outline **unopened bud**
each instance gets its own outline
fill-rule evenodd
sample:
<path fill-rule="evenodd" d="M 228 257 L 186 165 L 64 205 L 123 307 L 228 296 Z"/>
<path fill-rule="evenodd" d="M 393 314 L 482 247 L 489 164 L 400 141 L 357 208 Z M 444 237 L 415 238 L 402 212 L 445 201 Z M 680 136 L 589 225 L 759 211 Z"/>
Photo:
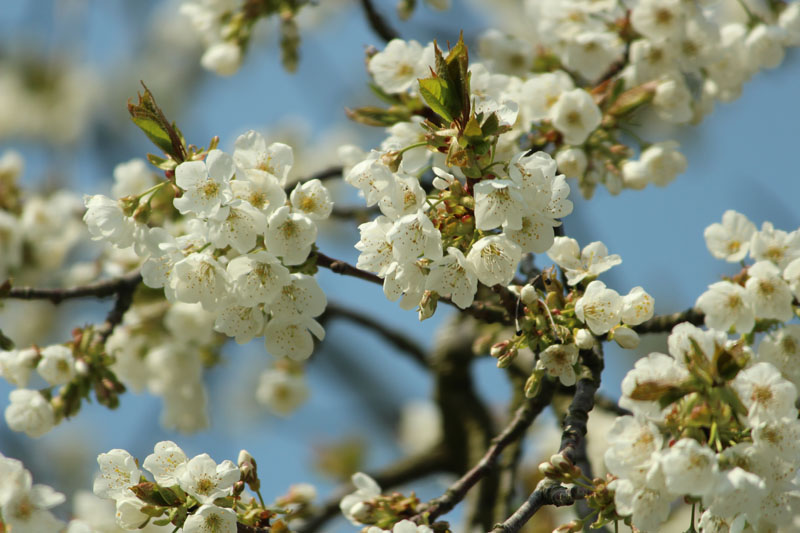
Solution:
<path fill-rule="evenodd" d="M 119 205 L 121 209 L 126 216 L 132 216 L 139 204 L 139 200 L 138 197 L 130 195 L 132 196 L 126 196 L 118 200 Z"/>
<path fill-rule="evenodd" d="M 586 350 L 591 349 L 594 345 L 595 341 L 594 337 L 588 329 L 579 329 L 574 333 L 575 343 L 580 350 Z"/>
<path fill-rule="evenodd" d="M 613 339 L 619 346 L 625 349 L 635 349 L 639 344 L 640 340 L 638 334 L 633 330 L 626 326 L 619 326 L 612 331 Z"/>
<path fill-rule="evenodd" d="M 560 473 L 556 467 L 549 462 L 543 462 L 538 466 L 539 471 L 544 477 L 552 479 L 560 477 Z"/>
<path fill-rule="evenodd" d="M 529 377 L 525 385 L 525 397 L 530 398 L 535 397 L 540 392 L 542 385 L 542 381 L 544 377 L 545 371 L 543 370 L 535 370 Z"/>
<path fill-rule="evenodd" d="M 418 313 L 419 320 L 421 321 L 431 317 L 435 313 L 438 302 L 438 294 L 430 290 L 426 290 L 423 295 L 420 301 Z"/>
<path fill-rule="evenodd" d="M 243 493 L 245 486 L 245 482 L 241 480 L 240 480 L 233 484 L 233 496 L 235 497 L 240 495 Z"/>
<path fill-rule="evenodd" d="M 523 303 L 530 308 L 537 302 L 538 298 L 538 294 L 535 288 L 531 284 L 527 284 L 521 289 L 520 297 Z"/>

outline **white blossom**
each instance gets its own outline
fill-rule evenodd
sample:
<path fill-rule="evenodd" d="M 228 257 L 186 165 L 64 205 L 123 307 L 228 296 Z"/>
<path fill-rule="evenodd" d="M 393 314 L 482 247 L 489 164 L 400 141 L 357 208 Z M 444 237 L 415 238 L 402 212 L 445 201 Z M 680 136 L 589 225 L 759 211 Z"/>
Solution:
<path fill-rule="evenodd" d="M 360 241 L 354 247 L 360 251 L 356 266 L 361 269 L 376 273 L 380 276 L 384 276 L 394 260 L 393 247 L 387 236 L 394 224 L 386 216 L 380 216 L 369 222 L 361 224 L 358 228 L 361 235 Z"/>
<path fill-rule="evenodd" d="M 753 234 L 750 244 L 750 256 L 757 261 L 767 260 L 771 261 L 781 268 L 785 267 L 796 258 L 800 256 L 800 229 L 790 233 L 780 230 L 776 230 L 770 222 L 764 222 L 760 230 Z"/>
<path fill-rule="evenodd" d="M 116 198 L 120 198 L 128 196 L 141 194 L 154 185 L 154 175 L 150 170 L 146 161 L 139 158 L 135 158 L 126 162 L 117 164 L 113 171 L 114 184 L 112 187 L 112 195 Z"/>
<path fill-rule="evenodd" d="M 622 174 L 625 185 L 634 189 L 641 189 L 648 183 L 652 183 L 658 186 L 665 186 L 674 180 L 677 175 L 685 171 L 687 167 L 686 158 L 677 150 L 678 144 L 673 141 L 666 141 L 651 145 L 642 152 L 638 161 L 626 161 L 622 167 Z"/>
<path fill-rule="evenodd" d="M 244 170 L 246 178 L 257 183 L 259 179 L 253 176 L 270 176 L 277 180 L 278 184 L 282 187 L 286 185 L 288 180 L 288 175 L 294 163 L 293 149 L 284 143 L 273 143 L 268 146 L 264 137 L 259 133 L 251 130 L 237 138 L 233 155 L 235 165 Z M 259 207 L 256 203 L 251 202 L 254 206 Z"/>
<path fill-rule="evenodd" d="M 748 410 L 748 420 L 752 425 L 771 420 L 778 420 L 785 417 L 797 418 L 797 410 L 794 405 L 797 395 L 797 389 L 791 382 L 783 378 L 778 370 L 770 364 L 765 362 L 759 362 L 737 374 L 732 384 L 739 397 Z"/>
<path fill-rule="evenodd" d="M 537 368 L 543 368 L 550 377 L 559 379 L 562 385 L 567 386 L 571 386 L 575 384 L 578 379 L 573 366 L 577 363 L 579 352 L 578 347 L 574 344 L 553 344 L 540 353 Z"/>
<path fill-rule="evenodd" d="M 623 299 L 623 306 L 621 319 L 625 324 L 634 326 L 642 323 L 652 318 L 654 311 L 654 302 L 652 297 L 641 287 L 633 287 Z"/>
<path fill-rule="evenodd" d="M 705 229 L 704 234 L 707 247 L 715 258 L 724 259 L 729 262 L 740 262 L 748 253 L 751 239 L 756 230 L 755 225 L 742 214 L 732 210 L 728 210 L 723 214 L 722 222 L 712 224 Z"/>
<path fill-rule="evenodd" d="M 769 261 L 759 261 L 748 269 L 749 278 L 745 285 L 745 291 L 750 295 L 755 315 L 762 319 L 774 319 L 784 322 L 789 321 L 794 315 L 792 303 L 793 295 L 789 285 L 781 277 L 779 268 Z"/>
<path fill-rule="evenodd" d="M 758 347 L 758 360 L 770 363 L 778 369 L 782 375 L 796 386 L 800 385 L 800 349 L 800 325 L 790 324 L 764 337 Z"/>
<path fill-rule="evenodd" d="M 233 485 L 240 477 L 239 469 L 231 461 L 226 460 L 218 465 L 209 455 L 204 453 L 189 460 L 177 475 L 180 487 L 202 504 L 211 504 L 217 498 L 226 496 Z"/>
<path fill-rule="evenodd" d="M 702 445 L 693 439 L 683 438 L 674 444 L 659 457 L 660 465 L 665 478 L 665 482 L 669 491 L 676 494 L 689 494 L 695 496 L 702 497 L 712 492 L 717 470 L 717 459 L 715 454 L 710 448 Z"/>
<path fill-rule="evenodd" d="M 356 491 L 345 496 L 340 503 L 340 509 L 345 517 L 354 525 L 362 525 L 360 520 L 368 509 L 365 503 L 371 499 L 381 495 L 381 489 L 377 482 L 367 475 L 361 472 L 357 472 L 351 476 L 352 484 L 356 487 Z"/>
<path fill-rule="evenodd" d="M 299 273 L 290 274 L 290 282 L 283 286 L 271 306 L 274 317 L 290 319 L 318 316 L 323 313 L 327 304 L 327 298 L 314 277 Z"/>
<path fill-rule="evenodd" d="M 233 510 L 225 508 L 218 507 L 212 504 L 203 504 L 195 512 L 189 515 L 184 523 L 183 528 L 183 533 L 236 533 L 237 529 L 237 515 Z"/>
<path fill-rule="evenodd" d="M 300 213 L 292 213 L 287 205 L 276 210 L 269 218 L 265 241 L 268 251 L 282 258 L 285 265 L 300 265 L 306 260 L 317 237 L 317 226 L 307 215 Z"/>
<path fill-rule="evenodd" d="M 129 488 L 140 483 L 141 473 L 135 459 L 127 451 L 120 449 L 113 449 L 108 452 L 98 455 L 97 460 L 101 473 L 95 478 L 93 489 L 96 496 L 103 498 L 116 499 L 131 495 Z"/>
<path fill-rule="evenodd" d="M 32 349 L 14 350 L 6 351 L 0 350 L 0 376 L 6 379 L 9 383 L 18 387 L 25 387 L 28 382 L 35 363 L 39 356 L 36 350 Z"/>
<path fill-rule="evenodd" d="M 800 299 L 800 257 L 799 257 L 788 264 L 785 268 L 783 273 L 783 277 L 788 283 L 796 299 Z"/>
<path fill-rule="evenodd" d="M 555 237 L 553 244 L 547 252 L 548 257 L 561 267 L 564 271 L 569 285 L 576 285 L 587 277 L 593 278 L 615 266 L 621 264 L 622 260 L 618 254 L 609 255 L 606 247 L 601 241 L 596 241 L 587 245 L 581 251 L 576 240 L 568 237 Z"/>
<path fill-rule="evenodd" d="M 521 248 L 503 234 L 484 237 L 473 244 L 466 257 L 466 261 L 471 265 L 479 281 L 488 286 L 492 286 L 496 284 L 508 285 L 513 278 L 522 255 Z"/>
<path fill-rule="evenodd" d="M 582 89 L 572 89 L 561 94 L 558 100 L 550 110 L 550 118 L 555 128 L 563 134 L 565 143 L 573 145 L 582 145 L 591 133 L 600 125 L 602 114 L 589 93 Z"/>
<path fill-rule="evenodd" d="M 309 388 L 303 375 L 291 372 L 278 368 L 274 368 L 261 373 L 255 395 L 259 403 L 267 407 L 273 412 L 282 416 L 289 415 L 305 402 L 309 395 Z"/>
<path fill-rule="evenodd" d="M 135 224 L 130 217 L 125 216 L 118 202 L 102 195 L 85 196 L 84 201 L 87 209 L 83 219 L 93 240 L 105 240 L 117 247 L 124 248 L 133 245 Z"/>
<path fill-rule="evenodd" d="M 141 509 L 146 504 L 134 496 L 132 492 L 127 495 L 116 498 L 116 509 L 115 516 L 116 524 L 121 528 L 125 530 L 138 530 L 148 519 L 148 515 L 144 514 Z"/>
<path fill-rule="evenodd" d="M 246 253 L 255 247 L 258 236 L 264 234 L 267 228 L 266 218 L 263 213 L 246 201 L 235 200 L 228 205 L 220 209 L 209 221 L 209 238 L 215 247 L 221 249 L 229 245 L 239 253 Z"/>
<path fill-rule="evenodd" d="M 414 40 L 406 41 L 399 39 L 392 39 L 386 46 L 383 51 L 377 53 L 370 59 L 367 68 L 378 86 L 386 92 L 391 94 L 404 92 L 415 87 L 418 79 L 430 76 L 429 65 L 433 65 L 433 49 L 432 44 L 424 47 Z"/>
<path fill-rule="evenodd" d="M 210 217 L 215 215 L 222 205 L 232 199 L 232 192 L 230 188 L 230 181 L 235 171 L 233 160 L 231 156 L 219 150 L 213 150 L 208 153 L 205 161 L 189 161 L 181 163 L 175 170 L 175 182 L 183 191 L 183 195 L 172 202 L 181 214 L 193 213 L 202 217 Z"/>
<path fill-rule="evenodd" d="M 51 385 L 59 385 L 67 383 L 75 376 L 75 360 L 71 349 L 63 345 L 52 345 L 40 350 L 41 358 L 37 366 L 38 373 Z"/>
<path fill-rule="evenodd" d="M 422 255 L 430 259 L 439 259 L 442 255 L 441 233 L 433 225 L 431 221 L 422 210 L 403 217 L 394 222 L 393 226 L 387 233 L 387 241 L 391 244 L 393 256 L 396 261 L 403 263 L 414 261 Z"/>
<path fill-rule="evenodd" d="M 462 309 L 468 307 L 472 304 L 477 288 L 478 279 L 471 264 L 467 261 L 462 252 L 451 246 L 444 257 L 431 263 L 430 272 L 425 285 L 426 289 L 434 291 L 445 296 L 450 296 L 455 304 Z"/>
<path fill-rule="evenodd" d="M 333 208 L 333 203 L 329 192 L 319 179 L 312 179 L 297 185 L 292 192 L 290 196 L 290 200 L 293 208 L 304 213 L 310 218 L 314 220 L 323 220 L 329 217 Z"/>
<path fill-rule="evenodd" d="M 236 305 L 229 305 L 217 310 L 214 326 L 215 330 L 225 334 L 230 337 L 234 337 L 237 344 L 245 344 L 262 333 L 264 326 L 264 313 L 259 307 L 255 307 Z"/>
<path fill-rule="evenodd" d="M 361 195 L 365 198 L 367 207 L 377 204 L 382 197 L 391 192 L 391 188 L 395 186 L 395 179 L 388 167 L 381 162 L 379 152 L 372 152 L 367 158 L 354 166 L 345 174 L 344 180 L 351 185 L 359 189 Z"/>
<path fill-rule="evenodd" d="M 289 319 L 282 318 L 270 320 L 265 329 L 264 333 L 266 350 L 276 357 L 286 357 L 301 362 L 311 356 L 314 346 L 312 334 L 320 340 L 324 340 L 325 332 L 322 326 L 313 319 L 308 317 Z"/>
<path fill-rule="evenodd" d="M 252 306 L 260 303 L 269 304 L 277 298 L 282 288 L 291 282 L 291 276 L 288 270 L 272 253 L 264 251 L 258 251 L 250 254 L 240 256 L 233 259 L 228 263 L 226 270 L 232 286 L 236 293 L 236 299 L 242 305 Z"/>
<path fill-rule="evenodd" d="M 52 429 L 55 423 L 55 415 L 53 407 L 48 400 L 37 391 L 26 389 L 16 389 L 9 394 L 10 403 L 6 408 L 4 414 L 6 422 L 12 431 L 24 432 L 31 437 L 40 437 Z"/>
<path fill-rule="evenodd" d="M 517 230 L 521 228 L 522 222 L 522 213 L 528 211 L 521 194 L 520 188 L 514 181 L 502 179 L 494 179 L 490 180 L 482 180 L 474 186 L 475 208 L 475 218 L 477 230 L 490 230 L 502 225 L 506 229 Z"/>
<path fill-rule="evenodd" d="M 713 284 L 698 298 L 695 304 L 705 315 L 705 323 L 708 327 L 724 332 L 733 327 L 740 333 L 747 333 L 751 331 L 755 323 L 752 295 L 739 285 L 728 281 L 721 281 Z"/>
<path fill-rule="evenodd" d="M 205 69 L 213 71 L 219 75 L 224 76 L 231 76 L 237 72 L 242 62 L 242 51 L 240 47 L 237 43 L 230 41 L 220 41 L 210 45 L 205 51 L 202 56 L 200 62 Z"/>
<path fill-rule="evenodd" d="M 174 289 L 175 294 L 178 300 L 188 303 L 200 302 L 205 310 L 214 310 L 228 294 L 229 280 L 226 272 L 220 263 L 209 253 L 203 252 L 201 253 L 193 253 L 176 263 L 172 270 L 170 281 Z"/>
<path fill-rule="evenodd" d="M 607 332 L 619 323 L 623 305 L 623 300 L 616 291 L 607 288 L 603 282 L 595 280 L 588 285 L 582 297 L 576 302 L 575 309 L 577 318 L 585 323 L 594 334 L 599 335 Z"/>
<path fill-rule="evenodd" d="M 519 97 L 522 115 L 526 122 L 533 122 L 542 120 L 549 117 L 551 108 L 555 105 L 562 93 L 575 88 L 571 76 L 560 70 L 552 72 L 538 74 L 525 81 L 519 89 Z"/>
<path fill-rule="evenodd" d="M 170 487 L 178 484 L 177 476 L 187 461 L 187 456 L 179 446 L 171 441 L 161 441 L 155 445 L 154 452 L 146 457 L 143 463 L 144 468 L 153 474 L 155 480 L 159 485 Z"/>

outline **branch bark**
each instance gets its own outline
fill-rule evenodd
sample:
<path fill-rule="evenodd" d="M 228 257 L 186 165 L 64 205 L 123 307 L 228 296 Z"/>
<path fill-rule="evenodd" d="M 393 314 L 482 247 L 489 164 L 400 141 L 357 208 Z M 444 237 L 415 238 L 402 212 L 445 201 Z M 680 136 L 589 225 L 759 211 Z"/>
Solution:
<path fill-rule="evenodd" d="M 428 368 L 428 363 L 426 354 L 422 347 L 401 332 L 387 327 L 380 322 L 369 316 L 333 303 L 329 302 L 325 311 L 329 319 L 343 318 L 373 331 L 401 351 L 409 355 L 413 361 L 424 368 Z"/>
<path fill-rule="evenodd" d="M 443 446 L 439 446 L 427 452 L 403 459 L 379 472 L 368 474 L 385 490 L 436 473 L 444 471 L 447 460 L 447 449 Z M 340 512 L 339 503 L 344 496 L 356 489 L 349 483 L 339 489 L 320 506 L 319 510 L 301 525 L 294 530 L 298 533 L 314 533 Z"/>
<path fill-rule="evenodd" d="M 57 289 L 26 287 L 12 287 L 4 297 L 13 299 L 32 300 L 49 300 L 54 304 L 58 304 L 65 300 L 90 297 L 99 298 L 104 298 L 128 291 L 137 286 L 142 280 L 140 272 L 136 271 L 124 276 L 72 288 Z"/>
<path fill-rule="evenodd" d="M 658 315 L 643 323 L 633 327 L 634 331 L 641 334 L 648 333 L 660 333 L 669 332 L 678 324 L 684 322 L 688 322 L 694 325 L 699 326 L 703 324 L 705 316 L 703 312 L 693 308 L 684 311 L 675 313 L 668 315 Z"/>
<path fill-rule="evenodd" d="M 586 455 L 585 440 L 587 428 L 588 415 L 594 406 L 594 398 L 599 386 L 604 363 L 601 344 L 597 343 L 592 350 L 581 351 L 582 360 L 590 372 L 590 376 L 583 377 L 577 382 L 574 396 L 564 421 L 564 427 L 559 452 L 582 469 L 585 474 L 591 474 L 591 469 Z M 522 505 L 506 520 L 492 529 L 491 533 L 514 533 L 520 530 L 543 505 L 554 505 L 558 506 L 571 505 L 587 496 L 587 490 L 577 486 L 569 489 L 551 480 L 543 479 Z"/>
<path fill-rule="evenodd" d="M 387 43 L 393 39 L 399 38 L 399 33 L 388 24 L 385 19 L 375 8 L 371 0 L 361 0 L 361 4 L 370 27 L 383 41 Z"/>
<path fill-rule="evenodd" d="M 335 273 L 361 279 L 376 284 L 383 285 L 383 280 L 378 276 L 374 274 L 360 269 L 344 261 L 333 258 L 317 250 L 316 254 L 318 266 L 328 269 Z M 504 309 L 500 308 L 481 302 L 476 302 L 468 308 L 459 310 L 480 320 L 487 322 L 496 322 L 506 324 L 510 324 L 513 320 Z M 440 297 L 438 301 L 457 307 L 450 298 L 444 297 Z"/>

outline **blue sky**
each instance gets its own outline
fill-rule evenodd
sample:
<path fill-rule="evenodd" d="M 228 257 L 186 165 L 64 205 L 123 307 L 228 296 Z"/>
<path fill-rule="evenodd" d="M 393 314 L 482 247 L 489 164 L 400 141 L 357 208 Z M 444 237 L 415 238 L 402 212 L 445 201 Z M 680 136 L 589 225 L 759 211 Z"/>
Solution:
<path fill-rule="evenodd" d="M 625 192 L 614 198 L 601 189 L 589 203 L 572 194 L 576 209 L 564 222 L 567 233 L 582 244 L 601 239 L 624 263 L 604 276 L 605 283 L 623 293 L 640 284 L 655 297 L 657 313 L 668 313 L 690 307 L 705 287 L 736 267 L 712 259 L 703 242 L 703 228 L 719 220 L 726 209 L 737 209 L 759 225 L 767 219 L 785 231 L 800 227 L 800 167 L 797 163 L 800 117 L 797 93 L 800 82 L 800 56 L 790 52 L 781 68 L 759 74 L 746 86 L 740 100 L 720 105 L 701 125 L 664 132 L 664 138 L 677 138 L 689 162 L 689 170 L 668 187 Z M 74 442 L 77 460 L 92 463 L 97 453 L 120 446 L 143 458 L 158 440 L 174 439 L 191 454 L 208 452 L 216 459 L 235 458 L 240 448 L 247 448 L 269 474 L 264 483 L 265 497 L 277 496 L 292 482 L 309 481 L 327 486 L 309 466 L 313 446 L 355 432 L 370 438 L 369 466 L 378 466 L 399 455 L 384 416 L 395 414 L 398 401 L 428 396 L 432 381 L 380 340 L 347 324 L 335 323 L 328 329 L 329 342 L 346 349 L 349 356 L 374 376 L 387 401 L 387 409 L 369 409 L 351 383 L 331 371 L 338 359 L 325 352 L 308 369 L 313 391 L 310 401 L 288 420 L 270 416 L 252 405 L 253 376 L 269 363 L 259 341 L 245 347 L 226 346 L 224 364 L 209 373 L 213 428 L 189 437 L 166 432 L 158 426 L 159 400 L 146 395 L 127 394 L 116 413 L 92 405 L 31 447 L 52 454 L 29 465 L 43 481 L 56 478 L 48 461 Z M 367 96 L 363 63 L 364 46 L 379 43 L 356 9 L 346 8 L 315 31 L 303 34 L 302 57 L 297 74 L 288 74 L 280 67 L 273 35 L 265 35 L 256 45 L 239 74 L 228 79 L 202 74 L 198 86 L 176 90 L 181 110 L 176 118 L 189 139 L 201 144 L 215 134 L 222 138 L 222 148 L 230 148 L 236 136 L 249 129 L 267 129 L 279 121 L 308 124 L 310 141 L 345 120 L 343 109 L 361 104 Z M 6 0 L 0 15 L 0 51 L 19 52 L 23 46 L 42 47 L 46 54 L 58 50 L 102 73 L 119 74 L 131 62 L 132 48 L 141 46 L 143 30 L 155 2 Z M 81 192 L 108 190 L 114 163 L 144 154 L 150 148 L 125 117 L 125 97 L 135 95 L 138 72 L 130 72 L 120 90 L 119 109 L 103 118 L 125 132 L 122 144 L 113 147 L 115 159 L 99 156 L 90 142 L 54 156 L 49 150 L 13 139 L 0 139 L 0 148 L 17 147 L 29 158 L 26 179 L 32 182 L 55 161 Z M 324 272 L 319 279 L 330 299 L 369 312 L 408 332 L 426 346 L 431 346 L 436 329 L 450 309 L 441 309 L 435 318 L 420 324 L 414 312 L 405 312 L 383 298 L 380 288 Z M 461 27 L 474 38 L 484 19 L 473 14 L 435 14 L 422 8 L 411 22 L 398 26 L 404 37 L 454 39 Z M 327 227 L 325 252 L 354 262 L 357 233 L 353 227 Z M 610 348 L 603 389 L 617 397 L 621 378 L 632 363 L 633 355 Z M 489 362 L 479 365 L 479 387 L 488 398 L 502 399 L 507 390 L 502 374 Z M 0 452 L 21 455 L 32 441 L 0 430 Z M 0 408 L 5 405 L 8 386 L 0 385 Z M 378 2 L 383 9 L 392 10 L 390 2 Z M 352 192 L 345 203 L 358 201 Z"/>

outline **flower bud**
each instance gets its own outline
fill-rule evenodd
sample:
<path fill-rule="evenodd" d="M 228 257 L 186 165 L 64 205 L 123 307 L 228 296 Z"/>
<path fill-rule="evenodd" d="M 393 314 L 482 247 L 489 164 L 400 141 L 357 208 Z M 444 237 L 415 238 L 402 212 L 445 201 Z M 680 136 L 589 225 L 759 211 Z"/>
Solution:
<path fill-rule="evenodd" d="M 535 288 L 531 284 L 527 284 L 521 289 L 520 297 L 523 303 L 530 308 L 538 299 L 538 294 Z"/>
<path fill-rule="evenodd" d="M 588 329 L 579 329 L 574 333 L 575 343 L 580 350 L 586 350 L 591 349 L 594 345 L 595 341 L 594 337 Z"/>
<path fill-rule="evenodd" d="M 625 326 L 619 326 L 612 331 L 613 339 L 621 347 L 625 349 L 635 349 L 639 344 L 640 340 L 638 334 L 633 330 Z"/>

